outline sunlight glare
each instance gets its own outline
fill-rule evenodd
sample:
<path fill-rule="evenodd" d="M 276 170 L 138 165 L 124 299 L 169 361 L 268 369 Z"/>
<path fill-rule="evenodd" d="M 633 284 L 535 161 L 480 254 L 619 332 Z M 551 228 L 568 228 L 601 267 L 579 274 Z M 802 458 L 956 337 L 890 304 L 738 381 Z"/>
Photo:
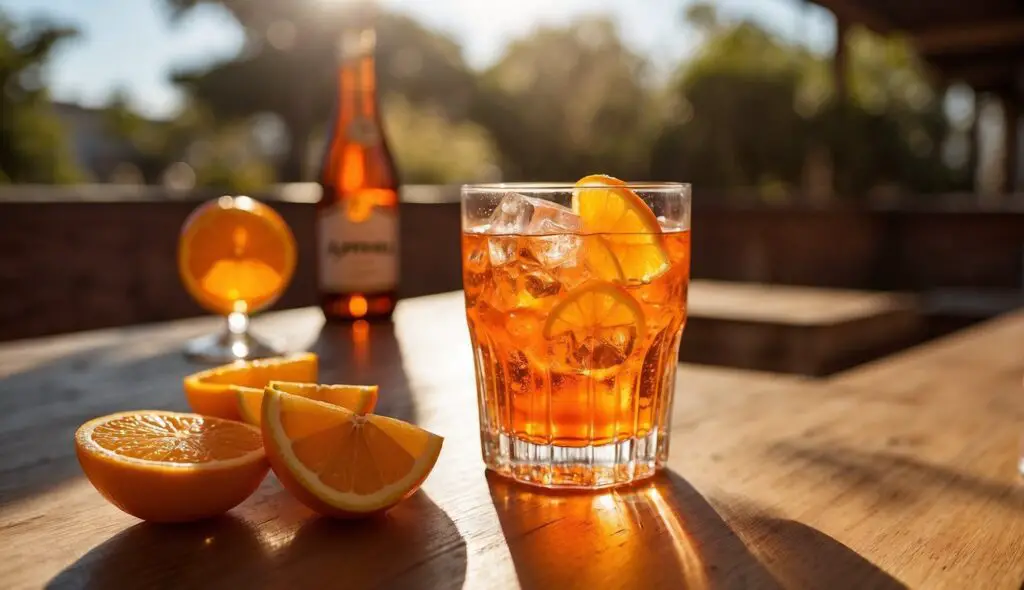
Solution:
<path fill-rule="evenodd" d="M 665 500 L 658 489 L 653 486 L 644 492 L 652 507 L 663 524 L 669 537 L 678 562 L 688 583 L 686 587 L 693 590 L 706 590 L 709 586 L 705 571 L 694 545 L 689 536 L 682 526 L 674 510 Z"/>

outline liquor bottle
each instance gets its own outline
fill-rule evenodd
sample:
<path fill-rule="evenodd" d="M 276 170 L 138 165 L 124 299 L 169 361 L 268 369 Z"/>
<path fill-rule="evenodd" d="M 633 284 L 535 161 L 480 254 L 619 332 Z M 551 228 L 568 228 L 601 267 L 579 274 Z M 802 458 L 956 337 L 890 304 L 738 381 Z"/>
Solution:
<path fill-rule="evenodd" d="M 398 252 L 398 182 L 396 169 L 384 135 L 377 97 L 374 53 L 375 37 L 372 28 L 345 30 L 341 40 L 341 61 L 338 71 L 338 91 L 334 116 L 320 175 L 321 197 L 316 210 L 317 270 L 320 304 L 328 322 L 390 317 L 396 302 L 399 263 Z"/>

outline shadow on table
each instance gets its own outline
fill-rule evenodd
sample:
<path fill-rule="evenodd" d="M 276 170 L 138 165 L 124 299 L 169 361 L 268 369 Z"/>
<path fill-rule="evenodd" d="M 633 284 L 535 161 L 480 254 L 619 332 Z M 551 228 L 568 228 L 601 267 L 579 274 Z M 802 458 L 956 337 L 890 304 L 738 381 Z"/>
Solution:
<path fill-rule="evenodd" d="M 51 360 L 0 378 L 0 506 L 44 491 L 82 474 L 74 454 L 73 436 L 79 425 L 92 418 L 117 411 L 137 409 L 166 409 L 187 411 L 187 404 L 182 391 L 181 378 L 196 369 L 181 354 L 178 343 L 153 342 L 131 347 L 106 344 Z"/>
<path fill-rule="evenodd" d="M 102 589 L 209 588 L 259 588 L 270 572 L 269 557 L 251 528 L 241 520 L 229 516 L 192 524 L 176 525 L 136 524 L 94 548 L 51 580 L 46 586 L 47 590 L 90 588 Z"/>
<path fill-rule="evenodd" d="M 461 589 L 466 576 L 467 560 L 466 543 L 452 521 L 422 490 L 383 515 L 360 520 L 344 521 L 318 517 L 289 497 L 290 506 L 277 506 L 274 518 L 261 523 L 259 534 L 245 521 L 230 515 L 197 523 L 177 525 L 138 524 L 101 543 L 49 581 L 46 590 L 89 589 L 148 590 L 162 588 L 216 589 L 337 587 L 342 588 Z"/>
<path fill-rule="evenodd" d="M 332 587 L 343 588 L 373 588 L 461 590 L 466 576 L 467 562 L 466 543 L 450 518 L 422 490 L 383 515 L 363 520 L 343 521 L 314 517 L 297 524 L 297 531 L 290 542 L 275 554 L 272 577 L 267 580 L 269 587 L 292 588 Z"/>
<path fill-rule="evenodd" d="M 769 570 L 764 567 L 703 496 L 683 478 L 671 473 L 657 475 L 650 483 L 599 493 L 573 493 L 551 492 L 517 484 L 488 472 L 490 491 L 522 588 L 684 588 L 696 590 L 711 588 L 781 588 Z"/>
<path fill-rule="evenodd" d="M 906 587 L 841 542 L 803 523 L 770 517 L 750 505 L 729 513 L 729 523 L 686 479 L 668 470 L 644 484 L 596 494 L 553 492 L 530 488 L 488 473 L 491 494 L 521 586 L 527 590 L 534 588 L 592 588 L 601 587 L 715 589 L 756 589 L 813 588 L 897 590 Z"/>
<path fill-rule="evenodd" d="M 403 358 L 393 323 L 357 321 L 353 323 L 325 323 L 308 350 L 317 353 L 320 358 L 319 374 L 321 383 L 377 384 L 380 389 L 380 396 L 375 413 L 394 417 L 416 423 L 417 414 L 408 377 L 403 366 Z"/>
<path fill-rule="evenodd" d="M 851 448 L 821 443 L 810 445 L 784 440 L 767 447 L 769 454 L 801 461 L 810 466 L 828 471 L 848 484 L 855 490 L 867 494 L 872 498 L 893 505 L 901 505 L 913 502 L 925 490 L 930 488 L 941 489 L 945 492 L 957 492 L 1000 503 L 1010 508 L 1024 511 L 1024 488 L 981 478 L 951 469 L 946 466 L 927 463 L 912 457 L 885 451 L 867 452 Z"/>
<path fill-rule="evenodd" d="M 757 544 L 762 561 L 767 564 L 776 580 L 785 588 L 797 588 L 841 590 L 902 590 L 908 587 L 897 580 L 850 548 L 817 529 L 793 520 L 757 516 L 747 519 L 739 518 L 737 524 L 764 540 Z"/>

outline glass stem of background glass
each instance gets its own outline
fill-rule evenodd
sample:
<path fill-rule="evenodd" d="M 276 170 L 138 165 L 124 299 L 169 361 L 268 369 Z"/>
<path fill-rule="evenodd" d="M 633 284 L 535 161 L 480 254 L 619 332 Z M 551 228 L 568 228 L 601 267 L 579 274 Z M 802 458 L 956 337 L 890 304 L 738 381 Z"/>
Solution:
<path fill-rule="evenodd" d="M 248 346 L 250 318 L 247 313 L 240 311 L 234 311 L 229 314 L 226 319 L 226 326 L 230 348 L 232 353 L 238 358 L 245 358 L 249 356 L 249 344 Z"/>

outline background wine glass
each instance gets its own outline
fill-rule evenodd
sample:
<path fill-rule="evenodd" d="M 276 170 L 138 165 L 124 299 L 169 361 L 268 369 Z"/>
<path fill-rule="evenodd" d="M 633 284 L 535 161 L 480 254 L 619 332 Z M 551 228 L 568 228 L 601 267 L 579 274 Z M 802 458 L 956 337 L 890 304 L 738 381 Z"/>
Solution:
<path fill-rule="evenodd" d="M 294 237 L 287 224 L 273 209 L 247 196 L 224 196 L 201 205 L 193 211 L 183 226 L 179 240 L 178 265 L 181 278 L 188 292 L 207 310 L 227 317 L 222 331 L 190 341 L 184 350 L 189 357 L 212 362 L 225 362 L 238 359 L 257 358 L 280 354 L 275 347 L 253 336 L 249 331 L 249 315 L 265 308 L 280 296 L 292 278 L 296 261 L 296 247 Z"/>

